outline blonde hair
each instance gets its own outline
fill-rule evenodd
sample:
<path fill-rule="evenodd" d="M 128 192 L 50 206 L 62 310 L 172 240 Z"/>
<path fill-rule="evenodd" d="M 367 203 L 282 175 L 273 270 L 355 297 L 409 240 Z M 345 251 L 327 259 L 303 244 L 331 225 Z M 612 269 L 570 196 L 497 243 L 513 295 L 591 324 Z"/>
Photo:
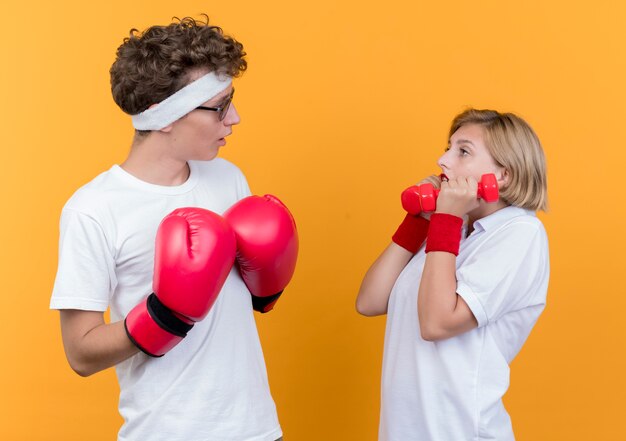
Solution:
<path fill-rule="evenodd" d="M 548 205 L 546 166 L 545 157 L 540 141 L 531 127 L 521 118 L 511 113 L 501 113 L 491 110 L 468 109 L 455 117 L 451 125 L 449 138 L 462 126 L 469 124 L 477 124 L 483 127 L 486 147 L 498 165 L 505 168 L 508 172 L 509 179 L 506 187 L 500 190 L 500 198 L 509 204 L 532 210 L 546 210 Z"/>

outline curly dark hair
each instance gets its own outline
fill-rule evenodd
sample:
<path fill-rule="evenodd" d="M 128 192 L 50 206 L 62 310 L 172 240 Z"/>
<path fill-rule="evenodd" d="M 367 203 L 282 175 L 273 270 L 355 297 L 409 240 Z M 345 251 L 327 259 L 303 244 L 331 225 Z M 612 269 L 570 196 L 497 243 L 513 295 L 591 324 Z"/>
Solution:
<path fill-rule="evenodd" d="M 208 15 L 203 15 L 206 21 L 198 21 L 189 17 L 179 19 L 174 16 L 172 24 L 164 26 L 153 26 L 141 33 L 136 29 L 131 29 L 130 34 L 117 50 L 116 59 L 110 70 L 112 94 L 115 102 L 127 114 L 134 115 L 146 110 L 150 105 L 160 102 L 180 89 L 190 82 L 190 72 L 200 69 L 234 77 L 241 75 L 247 67 L 243 45 L 230 36 L 225 35 L 220 27 L 209 25 Z"/>

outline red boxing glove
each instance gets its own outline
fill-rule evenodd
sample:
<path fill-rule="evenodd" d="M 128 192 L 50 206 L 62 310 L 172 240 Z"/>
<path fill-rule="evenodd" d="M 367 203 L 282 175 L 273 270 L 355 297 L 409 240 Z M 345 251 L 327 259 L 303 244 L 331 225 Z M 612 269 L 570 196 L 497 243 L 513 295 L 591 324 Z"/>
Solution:
<path fill-rule="evenodd" d="M 202 208 L 180 208 L 167 215 L 160 224 L 156 237 L 155 266 L 153 281 L 154 293 L 131 310 L 125 320 L 125 328 L 128 336 L 137 347 L 150 356 L 159 357 L 163 355 L 183 339 L 196 321 L 202 320 L 208 313 L 215 301 L 234 263 L 236 250 L 236 240 L 233 230 L 221 216 Z"/>
<path fill-rule="evenodd" d="M 252 196 L 242 199 L 223 214 L 225 218 L 234 229 L 237 239 L 237 261 L 241 276 L 252 295 L 253 309 L 262 312 L 267 312 L 271 310 L 293 275 L 296 263 L 298 250 L 298 239 L 296 226 L 292 215 L 283 203 L 272 195 L 266 195 L 262 197 Z"/>

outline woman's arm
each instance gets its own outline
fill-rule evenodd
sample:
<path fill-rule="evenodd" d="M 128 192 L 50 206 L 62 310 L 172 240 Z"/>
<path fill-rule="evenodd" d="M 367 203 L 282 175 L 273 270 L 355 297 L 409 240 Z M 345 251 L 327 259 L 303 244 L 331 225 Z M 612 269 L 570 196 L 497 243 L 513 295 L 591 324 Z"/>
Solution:
<path fill-rule="evenodd" d="M 139 352 L 138 348 L 128 338 L 122 321 L 110 324 L 105 324 L 103 312 L 94 311 L 71 310 L 60 310 L 62 337 L 66 356 L 70 365 L 75 372 L 82 376 L 88 376 L 117 364 Z"/>
<path fill-rule="evenodd" d="M 420 215 L 407 214 L 392 237 L 392 242 L 371 266 L 364 278 L 356 300 L 356 308 L 359 313 L 368 316 L 374 316 L 386 314 L 390 293 L 399 275 L 412 257 L 419 250 L 427 236 L 429 221 Z M 430 182 L 428 178 L 420 183 Z"/>
<path fill-rule="evenodd" d="M 427 254 L 418 293 L 418 315 L 422 339 L 430 341 L 443 340 L 466 332 L 478 326 L 477 321 L 468 305 L 456 292 L 457 287 L 456 272 L 456 257 L 460 240 L 461 217 L 478 207 L 477 196 L 477 181 L 472 178 L 459 178 L 442 183 L 441 191 L 438 197 L 436 215 L 431 216 L 431 226 L 429 230 L 426 250 Z"/>
<path fill-rule="evenodd" d="M 418 215 L 407 214 L 392 237 L 392 242 L 371 266 L 364 278 L 359 291 L 356 302 L 356 309 L 361 315 L 374 316 L 386 314 L 390 293 L 399 275 L 412 257 L 421 247 L 428 233 L 429 213 Z M 435 176 L 428 176 L 417 185 L 429 183 L 435 188 L 440 188 L 440 179 Z"/>
<path fill-rule="evenodd" d="M 412 257 L 413 253 L 398 245 L 392 242 L 383 252 L 372 265 L 367 272 L 360 287 L 356 302 L 356 308 L 359 313 L 366 316 L 374 316 L 386 314 L 390 294 L 398 276 Z"/>
<path fill-rule="evenodd" d="M 427 254 L 418 295 L 418 313 L 421 335 L 424 340 L 430 341 L 443 340 L 468 331 L 478 326 L 478 322 L 467 304 L 456 292 L 457 283 L 456 278 L 456 256 L 450 253 L 433 251 Z"/>

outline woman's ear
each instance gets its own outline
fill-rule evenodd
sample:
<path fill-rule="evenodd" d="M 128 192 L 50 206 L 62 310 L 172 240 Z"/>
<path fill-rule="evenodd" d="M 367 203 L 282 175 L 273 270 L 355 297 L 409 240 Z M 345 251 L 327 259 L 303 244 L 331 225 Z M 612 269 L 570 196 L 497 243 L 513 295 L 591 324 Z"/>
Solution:
<path fill-rule="evenodd" d="M 499 188 L 505 188 L 509 184 L 510 176 L 509 170 L 502 166 L 500 174 L 497 178 Z"/>

